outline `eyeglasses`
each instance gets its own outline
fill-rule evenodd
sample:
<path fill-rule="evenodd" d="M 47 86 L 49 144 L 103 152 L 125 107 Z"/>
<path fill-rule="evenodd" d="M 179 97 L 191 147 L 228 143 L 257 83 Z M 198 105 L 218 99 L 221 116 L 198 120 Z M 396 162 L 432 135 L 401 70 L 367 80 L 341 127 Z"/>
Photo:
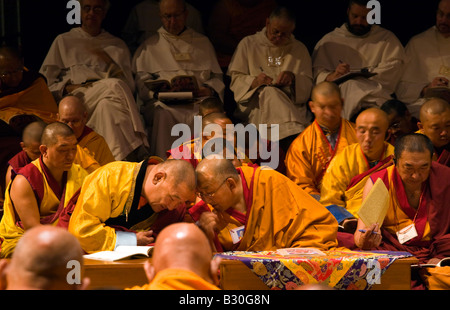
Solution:
<path fill-rule="evenodd" d="M 91 10 L 92 8 L 92 10 L 95 14 L 99 14 L 103 13 L 104 9 L 103 7 L 97 6 L 93 7 L 88 5 L 86 5 L 82 7 L 82 9 L 85 13 L 89 13 Z"/>
<path fill-rule="evenodd" d="M 208 199 L 212 199 L 216 193 L 225 183 L 228 179 L 227 177 L 218 187 L 217 189 L 210 193 L 205 193 L 196 192 L 197 196 L 203 200 Z"/>
<path fill-rule="evenodd" d="M 184 14 L 185 10 L 180 13 L 178 14 L 165 14 L 161 15 L 162 18 L 166 20 L 168 20 L 173 19 L 171 18 L 177 19 L 181 18 Z"/>
<path fill-rule="evenodd" d="M 14 71 L 9 71 L 0 73 L 0 78 L 8 78 L 14 75 L 15 75 L 23 73 L 23 69 L 22 67 L 18 69 L 17 69 Z"/>

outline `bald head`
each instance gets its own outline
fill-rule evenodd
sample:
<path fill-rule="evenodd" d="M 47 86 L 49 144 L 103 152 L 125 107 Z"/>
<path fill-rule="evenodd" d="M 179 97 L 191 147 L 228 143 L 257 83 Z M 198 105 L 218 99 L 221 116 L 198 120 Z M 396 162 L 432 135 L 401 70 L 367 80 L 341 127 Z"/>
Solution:
<path fill-rule="evenodd" d="M 188 270 L 193 272 L 200 276 L 207 281 L 212 282 L 210 271 L 210 265 L 212 257 L 212 249 L 206 236 L 195 224 L 189 223 L 177 223 L 168 226 L 161 231 L 156 240 L 152 258 L 152 262 L 157 273 L 165 269 L 171 268 Z"/>
<path fill-rule="evenodd" d="M 386 133 L 389 126 L 389 122 L 387 114 L 379 108 L 370 108 L 365 110 L 359 114 L 356 120 L 356 136 L 359 143 L 364 154 L 369 161 L 379 160 L 382 155 L 385 148 L 385 144 Z"/>
<path fill-rule="evenodd" d="M 82 100 L 75 96 L 69 95 L 71 96 L 64 97 L 60 102 L 58 108 L 58 120 L 63 123 L 67 124 L 74 132 L 77 139 L 83 134 L 86 124 L 88 120 L 88 113 L 86 108 Z"/>
<path fill-rule="evenodd" d="M 318 95 L 327 97 L 336 96 L 339 98 L 342 98 L 341 93 L 339 86 L 335 83 L 326 81 L 323 81 L 315 86 L 312 91 L 311 96 L 312 100 L 317 100 Z"/>
<path fill-rule="evenodd" d="M 83 264 L 83 251 L 77 239 L 65 229 L 48 225 L 42 225 L 27 230 L 19 241 L 12 256 L 7 276 L 8 288 L 13 289 L 79 289 L 81 285 L 73 284 L 69 284 L 66 277 L 70 269 L 68 269 L 68 262 L 73 260 Z"/>
<path fill-rule="evenodd" d="M 227 178 L 232 178 L 236 180 L 240 179 L 236 168 L 230 160 L 224 159 L 210 158 L 212 159 L 206 158 L 197 165 L 196 172 L 199 183 L 206 180 L 211 181 L 215 179 L 221 180 Z M 201 184 L 198 185 L 201 187 Z"/>
<path fill-rule="evenodd" d="M 436 98 L 431 98 L 422 105 L 420 112 L 420 121 L 418 124 L 419 129 L 430 139 L 435 147 L 438 148 L 444 147 L 450 143 L 450 104 L 446 101 L 442 99 Z"/>
<path fill-rule="evenodd" d="M 196 185 L 195 174 L 194 169 L 190 163 L 184 160 L 169 159 L 157 165 L 159 169 L 160 168 L 167 172 L 173 183 L 177 185 L 181 184 L 185 184 L 189 190 L 195 190 Z"/>
<path fill-rule="evenodd" d="M 10 47 L 0 47 L 0 73 L 7 74 L 2 78 L 1 89 L 8 87 L 12 88 L 17 86 L 21 83 L 23 76 L 22 72 L 24 66 L 23 59 L 18 50 Z"/>
<path fill-rule="evenodd" d="M 55 145 L 58 141 L 58 137 L 61 137 L 66 138 L 74 135 L 74 133 L 72 129 L 67 125 L 63 123 L 58 122 L 54 122 L 46 126 L 42 134 L 41 143 L 42 145 L 46 145 L 48 147 Z"/>
<path fill-rule="evenodd" d="M 312 99 L 309 103 L 311 110 L 320 126 L 326 127 L 330 130 L 335 130 L 339 128 L 341 124 L 341 116 L 343 105 L 343 101 L 339 87 L 334 83 L 325 81 L 318 84 L 314 87 L 312 91 L 311 98 Z"/>
<path fill-rule="evenodd" d="M 42 135 L 44 130 L 47 125 L 45 122 L 40 121 L 36 121 L 31 123 L 25 127 L 23 132 L 22 135 L 22 140 L 26 146 L 32 143 L 39 143 L 40 145 Z"/>

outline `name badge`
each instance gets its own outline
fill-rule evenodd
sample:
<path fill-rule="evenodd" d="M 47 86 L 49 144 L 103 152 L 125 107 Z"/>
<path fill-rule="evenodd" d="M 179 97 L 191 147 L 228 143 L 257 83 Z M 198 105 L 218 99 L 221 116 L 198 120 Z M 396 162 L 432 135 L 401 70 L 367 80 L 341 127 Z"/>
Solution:
<path fill-rule="evenodd" d="M 398 240 L 399 240 L 400 244 L 402 244 L 418 236 L 418 234 L 415 228 L 415 224 L 411 224 L 396 232 Z"/>
<path fill-rule="evenodd" d="M 241 226 L 230 230 L 230 234 L 232 239 L 233 244 L 237 244 L 242 238 L 244 234 L 245 226 Z"/>
<path fill-rule="evenodd" d="M 190 54 L 188 53 L 175 53 L 174 56 L 175 60 L 178 61 L 187 61 L 191 60 Z"/>

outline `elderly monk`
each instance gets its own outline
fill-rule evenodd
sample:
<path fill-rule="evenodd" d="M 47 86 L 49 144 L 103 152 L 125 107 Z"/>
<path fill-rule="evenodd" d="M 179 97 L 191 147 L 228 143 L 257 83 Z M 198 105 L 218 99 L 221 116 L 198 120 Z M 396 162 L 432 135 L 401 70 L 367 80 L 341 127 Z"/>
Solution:
<path fill-rule="evenodd" d="M 82 100 L 75 96 L 68 95 L 61 100 L 58 107 L 58 120 L 70 126 L 74 132 L 77 138 L 79 146 L 87 150 L 95 159 L 98 163 L 102 166 L 110 162 L 115 161 L 115 159 L 108 146 L 104 138 L 89 127 L 86 124 L 89 118 L 87 110 Z"/>
<path fill-rule="evenodd" d="M 273 250 L 278 248 L 295 247 L 314 247 L 319 249 L 326 250 L 336 246 L 337 223 L 332 214 L 285 176 L 271 169 L 243 166 L 236 169 L 229 160 L 222 159 L 203 159 L 196 168 L 198 196 L 204 201 L 203 206 L 197 205 L 189 210 L 193 218 L 205 232 L 218 251 L 229 251 L 233 250 L 254 251 Z"/>
<path fill-rule="evenodd" d="M 378 108 L 369 108 L 361 113 L 356 120 L 356 135 L 358 142 L 350 145 L 343 149 L 331 162 L 323 178 L 321 192 L 321 197 L 320 201 L 325 207 L 338 206 L 334 209 L 344 208 L 351 214 L 356 217 L 361 204 L 363 189 L 366 181 L 370 175 L 392 164 L 392 160 L 394 151 L 394 147 L 385 141 L 386 133 L 389 125 L 386 113 Z"/>
<path fill-rule="evenodd" d="M 286 155 L 286 175 L 306 192 L 319 200 L 320 198 L 320 190 L 323 176 L 331 160 L 344 148 L 349 145 L 357 142 L 355 133 L 354 124 L 341 117 L 342 108 L 344 103 L 338 86 L 331 82 L 324 81 L 320 83 L 313 88 L 309 105 L 315 117 L 315 121 L 304 130 L 292 143 Z"/>
<path fill-rule="evenodd" d="M 207 238 L 203 231 L 194 224 L 190 223 L 176 223 L 168 226 L 162 230 L 154 246 L 152 257 L 152 262 L 147 261 L 144 267 L 150 283 L 140 287 L 134 287 L 131 289 L 160 290 L 218 290 L 218 270 L 220 259 L 218 258 L 212 259 L 213 254 L 211 247 Z"/>
<path fill-rule="evenodd" d="M 435 96 L 440 95 L 448 101 L 450 100 L 450 90 L 449 86 L 450 76 L 450 37 L 450 0 L 440 0 L 438 6 L 436 13 L 435 25 L 410 39 L 405 48 L 407 59 L 401 80 L 396 91 L 398 98 L 406 103 L 410 111 L 414 117 L 419 118 L 421 105 L 431 96 Z"/>
<path fill-rule="evenodd" d="M 81 8 L 81 27 L 76 27 L 56 37 L 48 52 L 39 71 L 47 78 L 50 89 L 58 101 L 66 94 L 73 94 L 84 98 L 84 102 L 88 110 L 89 118 L 87 125 L 104 137 L 115 159 L 120 160 L 140 161 L 149 156 L 147 136 L 133 94 L 135 88 L 133 74 L 131 70 L 131 55 L 125 43 L 102 28 L 103 21 L 106 17 L 109 6 L 109 0 L 80 0 Z"/>
<path fill-rule="evenodd" d="M 114 162 L 100 168 L 87 177 L 79 194 L 73 197 L 73 212 L 70 218 L 68 228 L 79 240 L 84 251 L 90 253 L 107 250 L 113 250 L 120 245 L 146 245 L 153 243 L 158 233 L 169 224 L 182 221 L 185 214 L 186 206 L 195 201 L 195 174 L 192 165 L 182 160 L 168 160 L 163 162 L 158 158 L 153 158 L 139 163 L 129 162 Z"/>
<path fill-rule="evenodd" d="M 162 158 L 176 139 L 170 134 L 173 126 L 179 123 L 188 124 L 193 130 L 194 117 L 198 112 L 198 104 L 193 101 L 197 101 L 204 97 L 215 96 L 222 99 L 224 90 L 223 75 L 218 63 L 213 46 L 207 37 L 186 26 L 186 22 L 188 14 L 184 0 L 160 0 L 160 17 L 163 25 L 156 34 L 147 39 L 136 52 L 133 59 L 133 69 L 136 75 L 136 83 L 140 100 L 144 103 L 142 110 L 148 130 L 151 130 L 151 150 L 153 154 Z M 148 86 L 148 82 L 163 80 L 171 81 L 176 76 L 185 76 L 194 77 L 193 87 L 183 87 L 183 83 L 175 83 L 167 92 L 191 92 L 194 100 L 190 101 L 180 101 L 175 105 L 160 99 L 158 94 L 162 94 L 164 91 L 155 90 Z"/>
<path fill-rule="evenodd" d="M 431 142 L 426 136 L 419 134 L 408 134 L 399 139 L 395 146 L 395 165 L 373 174 L 365 184 L 363 199 L 367 196 L 376 180 L 380 178 L 389 190 L 389 208 L 383 222 L 368 227 L 359 219 L 358 224 L 358 229 L 364 229 L 365 233 L 356 230 L 354 237 L 355 244 L 360 248 L 367 250 L 374 249 L 380 249 L 400 251 L 408 251 L 419 259 L 420 263 L 434 262 L 450 255 L 450 209 L 448 208 L 450 199 L 450 168 L 432 161 L 433 151 L 433 146 Z"/>
<path fill-rule="evenodd" d="M 387 100 L 391 99 L 401 75 L 404 58 L 404 49 L 401 43 L 394 33 L 376 24 L 372 25 L 368 23 L 368 15 L 371 9 L 367 7 L 368 0 L 350 0 L 347 12 L 347 22 L 325 35 L 316 45 L 312 54 L 314 78 L 317 83 L 325 80 L 330 81 L 335 81 L 339 78 L 353 71 L 366 70 L 377 74 L 371 78 L 359 77 L 339 83 L 345 103 L 342 117 L 351 120 L 363 109 L 370 107 L 379 107 Z"/>
<path fill-rule="evenodd" d="M 65 124 L 56 122 L 46 126 L 42 135 L 40 148 L 41 156 L 20 170 L 19 174 L 12 179 L 5 191 L 4 214 L 0 224 L 0 239 L 1 245 L 0 257 L 10 257 L 18 241 L 26 230 L 39 225 L 57 225 L 59 220 L 72 196 L 81 186 L 88 173 L 80 166 L 73 163 L 77 152 L 77 143 L 76 138 L 71 128 Z"/>
<path fill-rule="evenodd" d="M 48 123 L 56 120 L 57 105 L 46 83 L 45 77 L 36 72 L 28 70 L 24 66 L 24 60 L 18 51 L 9 47 L 0 47 L 0 119 L 8 123 L 17 124 L 12 117 L 21 117 L 36 120 L 36 117 Z M 15 128 L 21 135 L 21 131 L 28 122 L 24 124 L 18 124 Z"/>
<path fill-rule="evenodd" d="M 420 109 L 420 122 L 418 122 L 419 131 L 417 132 L 424 134 L 432 141 L 434 148 L 434 152 L 433 159 L 442 164 L 450 167 L 450 104 L 444 100 L 437 98 L 432 98 L 425 102 Z"/>
<path fill-rule="evenodd" d="M 86 289 L 90 282 L 89 278 L 78 279 L 80 281 L 69 281 L 70 278 L 68 274 L 74 266 L 69 262 L 76 261 L 83 265 L 83 252 L 76 238 L 64 229 L 47 225 L 34 227 L 26 231 L 24 235 L 18 243 L 15 251 L 10 261 L 4 260 L 0 261 L 0 289 L 15 290 L 81 290 Z"/>
<path fill-rule="evenodd" d="M 237 47 L 229 66 L 227 74 L 231 77 L 230 87 L 234 94 L 234 98 L 237 103 L 237 112 L 244 123 L 253 123 L 259 128 L 259 124 L 268 124 L 268 133 L 261 132 L 263 139 L 276 142 L 280 139 L 280 146 L 285 152 L 295 136 L 305 129 L 310 120 L 306 107 L 306 103 L 310 95 L 312 84 L 312 75 L 311 58 L 306 46 L 292 35 L 296 25 L 295 17 L 292 12 L 282 6 L 274 10 L 266 21 L 265 27 L 260 31 L 241 40 Z M 278 137 L 275 131 L 278 127 Z"/>

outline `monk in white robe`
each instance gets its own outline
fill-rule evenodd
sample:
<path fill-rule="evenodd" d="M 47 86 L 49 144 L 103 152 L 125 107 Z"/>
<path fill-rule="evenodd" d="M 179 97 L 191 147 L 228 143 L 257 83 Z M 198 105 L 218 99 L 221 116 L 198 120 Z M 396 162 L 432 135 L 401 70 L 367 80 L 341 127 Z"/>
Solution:
<path fill-rule="evenodd" d="M 267 136 L 261 131 L 262 138 L 268 140 L 275 141 L 299 134 L 311 122 L 311 115 L 308 115 L 306 104 L 309 98 L 312 87 L 312 75 L 311 58 L 305 45 L 294 37 L 292 33 L 295 28 L 295 20 L 286 9 L 275 9 L 266 22 L 266 26 L 258 33 L 245 37 L 239 44 L 233 56 L 227 74 L 232 78 L 230 87 L 236 100 L 238 117 L 245 122 L 252 123 L 258 126 L 262 124 L 268 124 Z M 272 125 L 279 125 L 279 136 L 273 135 Z"/>
<path fill-rule="evenodd" d="M 403 74 L 397 89 L 396 93 L 399 99 L 406 103 L 411 114 L 416 118 L 420 118 L 420 108 L 426 100 L 428 90 L 447 88 L 447 101 L 448 101 L 450 73 L 450 20 L 448 17 L 450 14 L 450 0 L 442 0 L 439 4 L 436 19 L 436 25 L 417 35 L 411 38 L 405 49 L 407 58 Z"/>
<path fill-rule="evenodd" d="M 131 67 L 131 56 L 127 47 L 123 41 L 107 32 L 101 28 L 101 23 L 106 14 L 105 2 L 101 0 L 82 0 L 81 5 L 81 14 L 82 26 L 71 30 L 56 37 L 39 71 L 46 76 L 50 90 L 58 100 L 64 95 L 70 93 L 84 98 L 88 110 L 89 118 L 87 125 L 104 137 L 116 160 L 123 160 L 135 150 L 148 146 L 146 134 L 133 94 L 135 88 Z M 90 11 L 85 11 L 87 6 Z"/>
<path fill-rule="evenodd" d="M 170 105 L 156 99 L 155 92 L 149 89 L 145 82 L 156 80 L 170 80 L 177 76 L 194 76 L 199 90 L 193 93 L 194 99 L 203 97 L 217 95 L 222 101 L 225 87 L 222 78 L 222 72 L 218 63 L 213 46 L 207 37 L 186 26 L 187 13 L 184 1 L 180 0 L 163 0 L 160 4 L 160 14 L 163 25 L 156 34 L 145 41 L 137 50 L 133 59 L 133 70 L 136 75 L 136 83 L 140 100 L 144 103 L 143 113 L 151 141 L 151 153 L 162 158 L 166 158 L 166 153 L 178 137 L 170 135 L 173 126 L 179 123 L 187 124 L 193 133 L 194 116 L 198 114 L 198 103 L 194 102 Z"/>
<path fill-rule="evenodd" d="M 392 32 L 377 25 L 368 25 L 367 20 L 368 8 L 363 4 L 351 3 L 348 10 L 348 21 L 340 27 L 325 35 L 315 46 L 312 57 L 314 78 L 317 84 L 325 80 L 333 81 L 348 73 L 366 68 L 370 72 L 377 73 L 371 78 L 360 77 L 348 80 L 340 84 L 341 92 L 345 102 L 342 116 L 349 120 L 364 108 L 380 106 L 386 101 L 391 99 L 401 75 L 404 58 L 404 50 L 402 44 Z"/>

